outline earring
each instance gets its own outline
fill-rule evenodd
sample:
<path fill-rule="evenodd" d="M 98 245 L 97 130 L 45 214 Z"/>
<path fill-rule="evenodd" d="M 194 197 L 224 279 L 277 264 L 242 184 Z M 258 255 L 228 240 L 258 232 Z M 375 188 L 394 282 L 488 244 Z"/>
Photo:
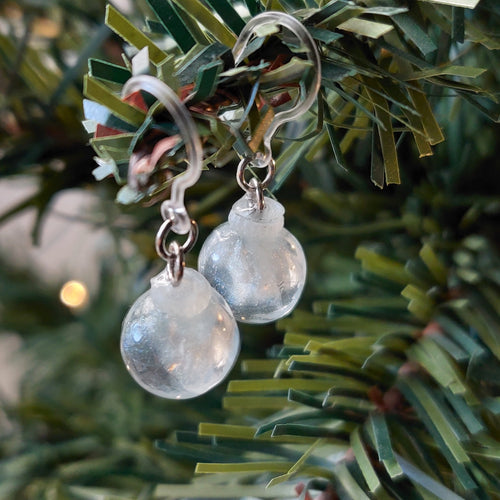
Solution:
<path fill-rule="evenodd" d="M 299 97 L 298 102 L 293 108 L 276 114 L 263 139 L 264 153 L 258 152 L 251 157 L 242 159 L 237 169 L 237 181 L 246 194 L 232 206 L 227 222 L 215 229 L 205 242 L 199 255 L 198 268 L 211 284 L 226 300 L 238 321 L 250 323 L 265 323 L 274 321 L 290 313 L 300 298 L 306 279 L 306 259 L 300 243 L 284 226 L 284 207 L 278 202 L 262 194 L 274 177 L 275 165 L 272 157 L 271 140 L 280 125 L 296 118 L 308 109 L 313 104 L 320 86 L 320 57 L 314 41 L 304 26 L 292 16 L 279 12 L 267 12 L 256 16 L 244 27 L 233 49 L 233 54 L 236 66 L 245 56 L 245 49 L 252 37 L 268 25 L 282 25 L 293 33 L 307 51 L 314 70 L 307 95 Z M 245 178 L 246 169 L 250 167 L 267 168 L 267 175 L 262 182 L 253 177 L 249 182 Z"/>
<path fill-rule="evenodd" d="M 146 390 L 158 396 L 173 399 L 187 399 L 203 394 L 223 380 L 232 367 L 239 353 L 239 332 L 232 312 L 224 299 L 199 272 L 193 269 L 184 269 L 184 255 L 195 244 L 197 236 L 197 225 L 188 215 L 184 202 L 184 191 L 198 180 L 202 167 L 202 148 L 196 127 L 190 115 L 177 96 L 168 86 L 158 79 L 146 74 L 129 79 L 122 90 L 124 96 L 140 89 L 156 97 L 167 109 L 178 127 L 186 148 L 188 163 L 187 171 L 173 180 L 170 200 L 162 202 L 161 213 L 164 220 L 155 239 L 157 253 L 166 263 L 165 270 L 151 279 L 151 287 L 133 304 L 123 322 L 121 341 L 121 353 L 126 366 L 133 378 Z M 167 245 L 167 237 L 170 232 L 188 236 L 182 245 L 175 240 Z M 161 156 L 161 146 L 159 142 L 150 159 Z"/>

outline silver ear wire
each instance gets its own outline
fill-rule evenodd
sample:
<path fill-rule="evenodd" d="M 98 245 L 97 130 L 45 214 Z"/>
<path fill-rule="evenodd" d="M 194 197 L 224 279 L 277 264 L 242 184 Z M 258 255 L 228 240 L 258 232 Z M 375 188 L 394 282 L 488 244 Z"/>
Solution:
<path fill-rule="evenodd" d="M 272 159 L 271 141 L 278 128 L 284 123 L 295 119 L 309 109 L 314 102 L 320 88 L 321 78 L 321 60 L 316 44 L 304 25 L 294 17 L 286 13 L 270 11 L 257 15 L 248 22 L 241 32 L 232 50 L 236 66 L 240 63 L 244 56 L 244 51 L 252 37 L 266 26 L 283 26 L 292 32 L 306 49 L 308 53 L 308 58 L 312 63 L 314 72 L 311 83 L 305 94 L 300 96 L 297 103 L 293 108 L 277 113 L 263 137 L 263 143 L 265 150 L 264 157 L 258 157 L 258 163 L 254 166 L 265 167 Z"/>
<path fill-rule="evenodd" d="M 149 75 L 139 75 L 131 78 L 126 82 L 122 90 L 123 97 L 137 91 L 144 91 L 152 95 L 162 103 L 175 121 L 185 145 L 187 157 L 188 166 L 185 172 L 174 179 L 171 188 L 171 197 L 162 204 L 161 210 L 164 220 L 173 216 L 172 230 L 179 234 L 188 234 L 191 230 L 192 224 L 185 207 L 184 200 L 185 190 L 197 182 L 201 174 L 203 153 L 200 138 L 195 124 L 190 114 L 175 92 L 167 85 L 159 79 Z"/>

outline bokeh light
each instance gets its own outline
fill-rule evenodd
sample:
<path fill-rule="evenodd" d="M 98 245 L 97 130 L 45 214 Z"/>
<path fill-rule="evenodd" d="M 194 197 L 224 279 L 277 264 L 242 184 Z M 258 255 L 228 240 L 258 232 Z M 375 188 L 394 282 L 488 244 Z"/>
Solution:
<path fill-rule="evenodd" d="M 89 296 L 88 290 L 86 286 L 81 282 L 74 280 L 72 280 L 65 283 L 61 288 L 60 295 L 60 299 L 63 304 L 72 309 L 81 309 L 87 304 Z"/>

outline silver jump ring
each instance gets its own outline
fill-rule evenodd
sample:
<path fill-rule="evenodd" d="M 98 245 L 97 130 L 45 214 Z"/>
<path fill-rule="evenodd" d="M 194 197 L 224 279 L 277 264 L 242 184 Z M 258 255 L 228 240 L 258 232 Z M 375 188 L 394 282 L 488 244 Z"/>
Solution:
<path fill-rule="evenodd" d="M 245 178 L 245 170 L 248 165 L 252 163 L 252 158 L 243 158 L 238 165 L 236 179 L 241 188 L 247 192 L 251 192 L 255 190 L 255 187 L 250 184 Z M 274 177 L 276 169 L 274 160 L 272 158 L 267 166 L 268 171 L 264 180 L 260 181 L 259 184 L 262 190 L 268 187 L 270 183 Z"/>
<path fill-rule="evenodd" d="M 176 257 L 175 250 L 173 254 L 170 245 L 167 247 L 166 239 L 174 224 L 174 220 L 170 218 L 162 223 L 156 235 L 155 242 L 155 246 L 157 253 L 164 261 L 169 262 L 171 259 Z M 195 221 L 191 220 L 190 230 L 187 238 L 183 245 L 177 244 L 182 254 L 190 251 L 196 242 L 198 235 L 198 227 Z"/>

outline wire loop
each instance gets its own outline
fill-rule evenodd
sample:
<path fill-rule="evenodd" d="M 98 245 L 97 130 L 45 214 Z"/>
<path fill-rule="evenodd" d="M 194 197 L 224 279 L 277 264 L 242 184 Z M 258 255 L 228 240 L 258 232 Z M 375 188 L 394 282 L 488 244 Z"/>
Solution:
<path fill-rule="evenodd" d="M 184 261 L 184 253 L 181 247 L 178 242 L 174 240 L 170 243 L 168 251 L 171 256 L 168 258 L 166 268 L 165 268 L 167 279 L 175 286 L 177 286 L 182 278 L 185 264 Z"/>
<path fill-rule="evenodd" d="M 238 183 L 242 189 L 248 192 L 256 189 L 254 187 L 250 182 L 245 179 L 245 171 L 248 166 L 252 164 L 252 158 L 243 158 L 238 165 L 236 178 Z M 270 161 L 267 165 L 267 173 L 265 178 L 261 181 L 259 181 L 259 185 L 262 190 L 267 188 L 274 177 L 275 173 L 275 163 L 272 157 Z"/>
<path fill-rule="evenodd" d="M 267 166 L 267 172 L 266 176 L 262 181 L 255 177 L 253 177 L 248 181 L 246 180 L 245 175 L 246 168 L 253 163 L 251 158 L 243 158 L 240 162 L 238 166 L 236 179 L 241 188 L 246 191 L 253 207 L 257 207 L 261 211 L 265 208 L 265 204 L 263 190 L 267 188 L 274 177 L 275 173 L 275 163 L 272 157 Z"/>
<path fill-rule="evenodd" d="M 247 192 L 248 197 L 249 195 L 251 206 L 252 208 L 256 207 L 260 211 L 264 210 L 265 206 L 265 202 L 262 184 L 257 178 L 254 177 L 248 182 L 251 187 L 251 191 Z"/>
<path fill-rule="evenodd" d="M 156 234 L 155 242 L 156 252 L 161 259 L 168 263 L 172 261 L 172 259 L 177 259 L 180 251 L 181 254 L 183 267 L 184 265 L 184 254 L 192 249 L 198 238 L 198 226 L 194 220 L 190 220 L 190 229 L 186 241 L 180 246 L 175 240 L 167 246 L 167 237 L 171 230 L 173 232 L 174 221 L 173 217 L 165 220 Z M 173 242 L 175 245 L 171 246 Z"/>

